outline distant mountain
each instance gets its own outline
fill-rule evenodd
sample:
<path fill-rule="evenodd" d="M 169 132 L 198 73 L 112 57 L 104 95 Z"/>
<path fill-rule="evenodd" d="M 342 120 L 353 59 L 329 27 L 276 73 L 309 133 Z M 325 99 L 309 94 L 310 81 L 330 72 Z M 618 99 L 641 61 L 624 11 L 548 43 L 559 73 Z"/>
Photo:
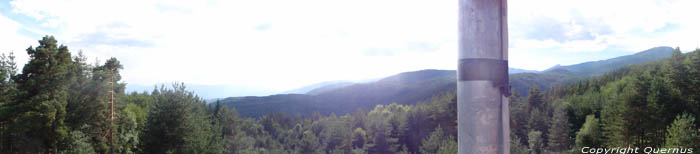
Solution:
<path fill-rule="evenodd" d="M 315 95 L 319 94 L 336 89 L 344 87 L 358 83 L 367 83 L 377 81 L 376 79 L 374 80 L 360 81 L 356 82 L 344 81 L 338 81 L 324 82 L 317 84 L 306 86 L 302 88 L 294 90 L 291 92 L 285 92 L 292 94 L 292 93 L 297 94 L 306 94 Z M 509 74 L 522 73 L 532 72 L 534 73 L 539 72 L 534 70 L 529 70 L 514 68 L 509 68 Z"/>
<path fill-rule="evenodd" d="M 304 94 L 315 95 L 316 95 L 330 91 L 348 86 L 356 83 L 352 82 L 336 82 L 338 83 L 329 84 L 319 87 L 316 88 L 311 90 Z"/>
<path fill-rule="evenodd" d="M 268 89 L 263 89 L 258 87 L 254 87 L 241 85 L 212 85 L 190 84 L 184 84 L 188 89 L 193 91 L 200 97 L 207 100 L 207 102 L 228 97 L 235 96 L 265 96 L 273 94 L 279 93 L 279 91 Z M 159 83 L 152 85 L 130 84 L 126 84 L 126 92 L 128 93 L 135 92 L 139 93 L 144 92 L 152 92 L 156 86 L 160 86 L 162 85 L 169 86 L 174 83 Z"/>
<path fill-rule="evenodd" d="M 607 72 L 623 67 L 633 64 L 637 64 L 669 57 L 672 55 L 674 49 L 666 46 L 653 48 L 630 55 L 622 56 L 610 59 L 605 60 L 595 61 L 586 62 L 578 64 L 566 66 L 557 65 L 542 72 L 546 72 L 552 70 L 558 69 L 562 69 L 567 70 L 578 75 L 587 76 L 595 76 L 602 75 Z"/>
<path fill-rule="evenodd" d="M 260 97 L 251 96 L 249 97 L 231 97 L 221 100 L 222 103 L 230 107 L 235 107 L 241 116 L 257 117 L 274 112 L 283 112 L 293 115 L 297 113 L 305 115 L 310 115 L 314 110 L 326 115 L 331 113 L 340 114 L 348 113 L 354 111 L 359 108 L 370 109 L 379 104 L 389 104 L 393 102 L 401 104 L 412 104 L 429 98 L 439 92 L 448 91 L 454 91 L 456 79 L 456 72 L 452 70 L 420 70 L 422 71 L 407 72 L 384 78 L 377 81 L 366 83 L 360 83 L 349 85 L 339 88 L 332 88 L 318 89 L 307 94 L 284 94 Z"/>
<path fill-rule="evenodd" d="M 508 71 L 509 74 L 524 73 L 535 73 L 539 71 L 533 70 L 529 70 L 514 68 L 509 68 Z"/>
<path fill-rule="evenodd" d="M 670 57 L 674 49 L 670 47 L 663 46 L 649 49 L 630 55 L 622 56 L 605 60 L 586 62 L 578 64 L 565 66 L 557 65 L 538 73 L 524 73 L 512 74 L 510 77 L 510 83 L 512 90 L 516 91 L 525 97 L 529 88 L 534 85 L 543 90 L 548 90 L 550 86 L 559 85 L 563 85 L 589 77 L 602 75 L 610 71 L 634 64 L 638 64 Z"/>
<path fill-rule="evenodd" d="M 306 94 L 312 91 L 320 88 L 325 89 L 331 88 L 332 89 L 333 87 L 338 88 L 348 85 L 350 85 L 354 83 L 355 82 L 347 81 L 326 81 L 328 82 L 323 82 L 310 85 L 306 86 L 300 88 L 287 91 L 280 93 L 283 94 Z"/>
<path fill-rule="evenodd" d="M 240 115 L 250 117 L 258 117 L 274 112 L 282 112 L 293 115 L 298 113 L 304 115 L 309 115 L 315 111 L 325 114 L 335 113 L 339 115 L 352 112 L 359 108 L 370 109 L 379 104 L 389 104 L 393 102 L 400 104 L 413 104 L 425 100 L 438 93 L 454 91 L 456 87 L 456 70 L 420 70 L 422 71 L 406 72 L 384 78 L 373 82 L 348 84 L 342 82 L 325 84 L 305 94 L 286 94 L 258 97 L 254 96 L 244 97 L 231 97 L 221 100 L 225 105 L 236 108 Z M 509 75 L 512 90 L 519 92 L 523 96 L 527 94 L 527 90 L 532 86 L 536 86 L 545 91 L 555 85 L 564 85 L 593 76 L 601 75 L 606 72 L 627 66 L 631 64 L 638 64 L 671 56 L 673 48 L 665 47 L 657 47 L 634 54 L 605 60 L 589 62 L 566 66 L 560 66 L 540 72 L 534 71 L 526 71 Z"/>
<path fill-rule="evenodd" d="M 565 85 L 570 83 L 585 78 L 577 75 L 569 70 L 559 68 L 550 70 L 540 73 L 525 73 L 511 74 L 509 77 L 509 81 L 512 91 L 516 91 L 522 96 L 526 96 L 528 91 L 531 87 L 535 86 L 542 90 L 546 90 L 550 87 L 556 85 Z"/>

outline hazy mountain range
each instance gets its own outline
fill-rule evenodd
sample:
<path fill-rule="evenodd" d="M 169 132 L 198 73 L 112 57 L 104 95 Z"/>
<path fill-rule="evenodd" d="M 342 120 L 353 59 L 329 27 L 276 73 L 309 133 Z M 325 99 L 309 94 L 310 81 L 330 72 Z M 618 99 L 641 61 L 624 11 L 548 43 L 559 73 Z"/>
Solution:
<path fill-rule="evenodd" d="M 443 92 L 453 92 L 456 88 L 456 72 L 452 70 L 422 70 L 418 71 L 401 73 L 371 82 L 361 83 L 345 82 L 341 81 L 320 83 L 293 91 L 299 94 L 282 94 L 267 96 L 230 97 L 220 100 L 223 104 L 237 109 L 241 116 L 257 117 L 274 112 L 282 112 L 293 115 L 297 114 L 308 115 L 315 111 L 325 114 L 342 114 L 352 112 L 360 108 L 370 109 L 379 104 L 389 104 L 393 102 L 400 104 L 413 104 L 427 99 L 436 94 Z M 604 60 L 587 62 L 579 64 L 553 67 L 544 71 L 534 71 L 509 68 L 511 89 L 518 92 L 522 95 L 526 95 L 529 88 L 533 85 L 545 90 L 554 85 L 566 84 L 593 76 L 601 75 L 606 72 L 633 64 L 638 64 L 671 56 L 673 49 L 669 47 L 655 47 L 635 54 Z"/>

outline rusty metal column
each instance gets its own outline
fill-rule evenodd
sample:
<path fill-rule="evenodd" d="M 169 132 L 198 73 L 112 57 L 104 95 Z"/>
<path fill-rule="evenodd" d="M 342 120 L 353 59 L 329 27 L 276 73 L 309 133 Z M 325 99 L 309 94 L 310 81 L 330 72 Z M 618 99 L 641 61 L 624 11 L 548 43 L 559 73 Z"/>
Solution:
<path fill-rule="evenodd" d="M 507 52 L 508 46 L 507 23 L 507 0 L 459 0 L 459 53 L 457 94 L 458 92 L 458 146 L 459 154 L 509 154 L 509 119 L 508 98 L 510 91 L 508 84 L 508 73 Z"/>

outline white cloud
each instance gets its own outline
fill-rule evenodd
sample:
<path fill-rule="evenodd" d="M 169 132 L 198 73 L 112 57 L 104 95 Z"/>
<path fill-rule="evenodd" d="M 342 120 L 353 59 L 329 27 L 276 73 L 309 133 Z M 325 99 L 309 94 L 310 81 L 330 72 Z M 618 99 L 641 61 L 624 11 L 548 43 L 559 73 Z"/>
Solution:
<path fill-rule="evenodd" d="M 13 52 L 16 58 L 17 65 L 20 67 L 26 63 L 24 60 L 28 59 L 25 49 L 27 49 L 30 45 L 34 45 L 39 44 L 34 40 L 29 38 L 18 33 L 22 29 L 22 25 L 8 18 L 4 15 L 0 13 L 0 53 L 7 54 Z"/>
<path fill-rule="evenodd" d="M 209 85 L 243 85 L 247 87 L 260 87 L 279 91 L 328 80 L 352 80 L 381 77 L 401 72 L 432 68 L 443 69 L 456 69 L 457 41 L 457 1 L 403 0 L 294 0 L 215 0 L 199 1 L 177 0 L 168 1 L 152 0 L 124 0 L 118 1 L 96 0 L 12 0 L 13 13 L 29 16 L 43 24 L 37 25 L 49 29 L 57 29 L 55 35 L 59 41 L 66 44 L 74 51 L 81 49 L 89 56 L 103 59 L 113 56 L 119 58 L 125 66 L 123 76 L 127 83 L 145 85 L 173 81 Z M 605 0 L 572 1 L 552 0 L 509 0 L 510 59 L 512 68 L 543 69 L 558 63 L 568 63 L 558 59 L 542 59 L 542 53 L 600 53 L 614 46 L 616 50 L 637 51 L 660 45 L 679 46 L 686 50 L 698 46 L 699 38 L 688 34 L 700 34 L 698 21 L 694 19 L 694 8 L 700 1 L 692 0 L 667 1 L 633 0 L 609 1 Z M 3 40 L 20 40 L 15 38 L 27 38 L 16 34 L 22 25 L 7 19 L 11 24 L 0 24 L 0 32 Z M 44 33 L 47 31 L 27 28 L 26 30 L 36 33 Z M 12 42 L 21 45 L 21 51 L 27 47 L 28 43 Z M 659 32 L 670 25 L 669 31 Z"/>
<path fill-rule="evenodd" d="M 48 27 L 58 27 L 57 39 L 67 44 L 74 51 L 81 49 L 89 56 L 103 58 L 114 56 L 120 59 L 126 67 L 123 73 L 125 81 L 132 84 L 151 84 L 160 82 L 179 81 L 195 84 L 212 85 L 216 84 L 253 85 L 276 90 L 285 90 L 326 80 L 361 79 L 380 77 L 406 71 L 430 68 L 454 69 L 453 61 L 440 58 L 456 59 L 451 56 L 456 54 L 456 1 L 391 0 L 387 1 L 374 1 L 368 0 L 348 1 L 304 0 L 296 1 L 268 0 L 212 1 L 148 1 L 136 0 L 114 1 L 74 0 L 43 1 L 39 0 L 15 0 L 10 2 L 14 7 L 13 12 L 34 17 Z M 388 57 L 366 55 L 369 49 L 384 49 L 392 55 Z"/>
<path fill-rule="evenodd" d="M 544 55 L 530 55 L 532 51 L 545 50 L 553 53 L 568 52 L 591 52 L 591 54 L 605 54 L 604 52 L 612 50 L 626 52 L 635 52 L 658 46 L 679 46 L 684 50 L 691 50 L 700 45 L 700 37 L 696 37 L 691 34 L 700 34 L 698 21 L 693 7 L 700 6 L 700 1 L 692 0 L 659 1 L 649 0 L 618 0 L 612 1 L 604 0 L 567 1 L 557 0 L 510 0 L 509 5 L 509 14 L 510 50 L 511 57 L 519 57 L 546 56 Z M 556 64 L 569 63 L 561 60 L 530 61 L 526 60 L 518 60 L 516 67 L 541 70 Z"/>

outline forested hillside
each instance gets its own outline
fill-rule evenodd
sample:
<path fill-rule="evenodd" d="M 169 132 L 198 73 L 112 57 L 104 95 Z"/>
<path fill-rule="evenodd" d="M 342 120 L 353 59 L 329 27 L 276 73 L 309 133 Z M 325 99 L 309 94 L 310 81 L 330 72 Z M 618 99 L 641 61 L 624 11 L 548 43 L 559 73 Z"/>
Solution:
<path fill-rule="evenodd" d="M 517 92 L 510 99 L 511 107 L 512 153 L 523 153 L 528 150 L 537 153 L 567 151 L 574 148 L 573 153 L 580 153 L 580 147 L 634 147 L 675 148 L 687 152 L 689 147 L 696 151 L 700 148 L 699 126 L 700 98 L 700 56 L 700 49 L 683 55 L 677 48 L 671 57 L 663 60 L 630 66 L 610 72 L 602 76 L 588 79 L 564 86 L 557 86 L 548 91 L 543 92 L 536 88 L 530 89 L 527 97 L 521 98 Z"/>
<path fill-rule="evenodd" d="M 325 89 L 320 92 L 312 94 L 283 94 L 259 97 L 255 96 L 241 97 L 232 97 L 221 100 L 222 104 L 239 110 L 239 114 L 245 117 L 260 117 L 275 112 L 280 112 L 292 115 L 299 113 L 303 116 L 309 116 L 314 111 L 319 112 L 323 115 L 330 115 L 330 113 L 343 114 L 352 112 L 360 108 L 367 109 L 371 109 L 378 105 L 387 105 L 392 103 L 403 104 L 415 104 L 416 102 L 426 100 L 441 92 L 455 90 L 456 72 L 448 70 L 420 70 L 422 71 L 407 72 L 388 77 L 374 82 L 366 83 L 359 83 L 329 90 Z"/>
<path fill-rule="evenodd" d="M 307 94 L 285 94 L 266 96 L 230 97 L 220 101 L 227 106 L 239 109 L 239 115 L 246 117 L 260 117 L 275 112 L 281 112 L 292 115 L 299 113 L 307 117 L 314 111 L 319 111 L 323 116 L 331 113 L 342 114 L 349 113 L 359 108 L 370 109 L 377 105 L 387 105 L 393 102 L 406 105 L 426 100 L 432 96 L 445 91 L 454 91 L 456 87 L 456 72 L 452 70 L 422 70 L 411 72 L 406 72 L 384 78 L 374 82 L 352 84 L 343 82 L 339 85 L 329 85 L 318 87 Z M 545 91 L 553 86 L 569 84 L 578 81 L 601 75 L 606 72 L 627 66 L 631 64 L 638 64 L 664 58 L 671 56 L 673 49 L 669 47 L 656 47 L 633 54 L 605 60 L 588 62 L 566 66 L 561 66 L 541 72 L 529 72 L 510 74 L 509 78 L 511 89 L 518 92 L 522 95 L 527 96 L 528 89 L 533 86 Z"/>
<path fill-rule="evenodd" d="M 656 47 L 635 53 L 630 55 L 622 56 L 604 60 L 586 62 L 573 65 L 562 66 L 558 65 L 538 73 L 520 73 L 510 75 L 510 80 L 511 88 L 523 95 L 526 96 L 529 88 L 533 86 L 543 90 L 549 90 L 550 87 L 555 86 L 567 85 L 576 81 L 583 80 L 588 78 L 602 75 L 613 70 L 635 64 L 639 64 L 660 59 L 666 58 L 671 56 L 674 48 L 661 46 L 663 47 Z"/>
<path fill-rule="evenodd" d="M 241 153 L 245 154 L 312 153 L 346 154 L 377 153 L 442 153 L 457 153 L 456 95 L 453 90 L 438 92 L 421 101 L 405 105 L 386 99 L 388 105 L 378 105 L 341 114 L 313 112 L 309 115 L 274 112 L 255 118 L 239 116 L 245 109 L 228 108 L 221 102 L 207 104 L 179 83 L 158 87 L 149 93 L 124 93 L 125 83 L 120 81 L 122 66 L 116 58 L 111 58 L 103 63 L 88 64 L 83 54 L 72 55 L 66 46 L 58 45 L 54 38 L 48 36 L 39 41 L 40 45 L 26 49 L 30 59 L 19 73 L 13 54 L 0 56 L 0 153 L 44 153 L 81 154 L 114 152 L 151 154 L 166 153 Z M 511 117 L 511 154 L 527 153 L 578 152 L 580 147 L 618 147 L 693 148 L 696 152 L 700 146 L 699 128 L 700 120 L 700 49 L 683 55 L 677 48 L 670 58 L 626 67 L 595 77 L 542 91 L 534 86 L 524 98 L 516 91 L 510 99 Z M 440 73 L 426 73 L 427 77 L 435 80 L 419 81 L 412 77 L 389 78 L 378 81 L 387 83 L 388 87 L 409 85 L 395 85 L 390 83 L 435 82 L 445 80 Z M 395 91 L 388 94 L 417 93 L 427 94 L 428 87 L 414 87 L 415 91 Z M 373 91 L 358 91 L 350 91 L 368 97 Z M 306 95 L 289 95 L 303 102 Z M 310 104 L 297 108 L 302 109 L 317 107 Z M 111 102 L 114 102 L 114 119 L 111 115 Z M 350 99 L 337 92 L 338 99 Z"/>
<path fill-rule="evenodd" d="M 13 54 L 0 56 L 0 153 L 60 153 L 65 154 L 114 153 L 142 153 L 146 154 L 169 153 L 251 153 L 277 153 L 392 153 L 400 151 L 406 153 L 454 153 L 456 149 L 456 103 L 454 93 L 446 93 L 432 97 L 431 101 L 408 106 L 395 104 L 374 107 L 370 111 L 360 110 L 351 114 L 322 116 L 317 112 L 309 116 L 291 116 L 279 112 L 265 115 L 258 119 L 239 117 L 235 109 L 230 109 L 219 103 L 207 104 L 180 84 L 175 83 L 170 86 L 159 86 L 150 93 L 123 93 L 126 83 L 120 82 L 122 66 L 117 59 L 111 58 L 103 63 L 87 64 L 84 54 L 72 55 L 66 46 L 58 45 L 54 37 L 48 36 L 39 41 L 40 46 L 27 48 L 30 59 L 19 73 Z"/>

